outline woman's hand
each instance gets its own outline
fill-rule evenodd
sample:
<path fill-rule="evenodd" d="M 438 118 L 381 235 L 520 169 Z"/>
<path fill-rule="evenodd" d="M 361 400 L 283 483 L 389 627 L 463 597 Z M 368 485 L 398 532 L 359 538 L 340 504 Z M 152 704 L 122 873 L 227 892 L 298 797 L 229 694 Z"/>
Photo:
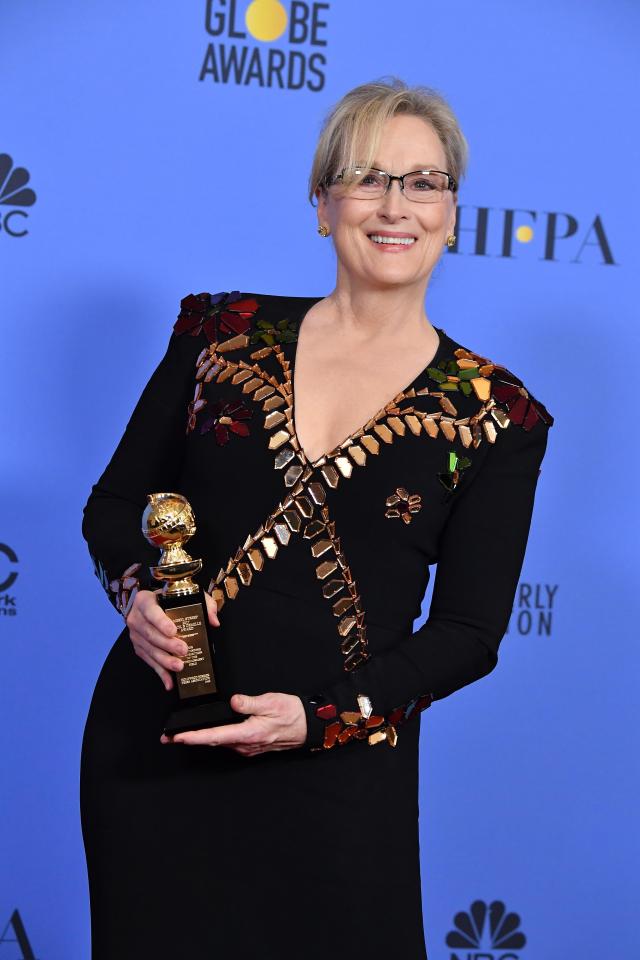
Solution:
<path fill-rule="evenodd" d="M 177 629 L 175 624 L 158 603 L 156 595 L 159 591 L 139 590 L 126 620 L 129 632 L 136 654 L 153 668 L 160 678 L 167 691 L 173 688 L 174 680 L 170 671 L 178 671 L 183 669 L 183 661 L 176 658 L 186 655 L 188 648 L 186 643 L 177 637 Z M 217 604 L 209 594 L 204 591 L 210 625 L 220 626 L 217 614 Z"/>
<path fill-rule="evenodd" d="M 248 719 L 238 723 L 179 733 L 170 738 L 162 734 L 161 743 L 181 743 L 192 745 L 226 746 L 247 757 L 270 751 L 276 751 L 299 747 L 305 742 L 307 735 L 306 716 L 302 702 L 298 696 L 283 693 L 270 692 L 257 696 L 234 694 L 230 700 L 230 706 L 237 712 L 250 715 Z"/>

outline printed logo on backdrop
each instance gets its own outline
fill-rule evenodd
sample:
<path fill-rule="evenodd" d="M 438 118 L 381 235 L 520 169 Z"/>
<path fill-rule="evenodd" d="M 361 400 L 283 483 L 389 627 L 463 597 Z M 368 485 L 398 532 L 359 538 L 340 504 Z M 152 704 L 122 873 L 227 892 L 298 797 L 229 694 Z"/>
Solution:
<path fill-rule="evenodd" d="M 480 207 L 466 207 L 460 203 L 457 213 L 455 230 L 456 242 L 447 252 L 508 259 L 533 256 L 541 261 L 615 265 L 612 249 L 600 214 L 591 213 L 578 217 L 566 212 L 547 212 L 519 209 Z M 476 213 L 474 218 L 471 212 L 474 208 Z"/>
<path fill-rule="evenodd" d="M 0 960 L 33 960 L 37 960 L 32 948 L 23 922 L 17 909 L 12 914 L 6 926 L 0 935 Z M 20 951 L 19 957 L 15 951 L 15 947 L 16 943 Z M 4 949 L 7 944 L 15 945 L 8 949 Z"/>
<path fill-rule="evenodd" d="M 551 636 L 555 597 L 559 584 L 533 583 L 519 582 L 514 603 L 506 634 L 514 634 L 524 636 Z"/>
<path fill-rule="evenodd" d="M 12 158 L 7 154 L 0 154 L 0 232 L 15 238 L 24 237 L 28 232 L 26 222 L 28 215 L 26 208 L 33 206 L 36 200 L 36 194 L 31 188 L 27 187 L 31 176 L 25 167 L 14 166 Z"/>
<path fill-rule="evenodd" d="M 18 562 L 18 558 L 14 550 L 6 544 L 0 543 L 0 618 L 15 616 L 17 612 L 16 596 L 10 592 L 18 576 L 18 571 L 14 568 Z"/>
<path fill-rule="evenodd" d="M 504 902 L 495 899 L 489 904 L 481 900 L 477 900 L 472 903 L 469 912 L 461 911 L 454 916 L 454 928 L 446 935 L 445 944 L 452 949 L 448 960 L 516 960 L 520 956 L 519 952 L 526 944 L 525 934 L 519 929 L 521 916 L 513 912 L 507 912 Z"/>
<path fill-rule="evenodd" d="M 285 3 L 278 0 L 206 0 L 205 32 L 213 40 L 208 43 L 200 69 L 199 80 L 244 86 L 275 87 L 281 89 L 319 91 L 324 88 L 325 78 L 328 17 L 330 4 L 326 2 L 303 2 L 295 0 Z"/>

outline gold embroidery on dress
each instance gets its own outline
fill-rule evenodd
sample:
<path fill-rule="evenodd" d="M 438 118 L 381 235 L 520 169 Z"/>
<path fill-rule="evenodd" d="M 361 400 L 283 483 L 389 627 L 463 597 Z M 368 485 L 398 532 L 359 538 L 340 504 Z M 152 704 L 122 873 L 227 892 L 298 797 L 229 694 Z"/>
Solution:
<path fill-rule="evenodd" d="M 333 703 L 327 703 L 316 710 L 316 715 L 323 719 L 332 720 L 325 725 L 322 746 L 312 748 L 312 752 L 333 748 L 336 744 L 342 745 L 353 739 L 367 739 L 370 746 L 385 741 L 395 748 L 398 738 L 397 728 L 430 706 L 434 700 L 433 693 L 426 693 L 394 709 L 386 716 L 374 714 L 370 698 L 362 693 L 357 693 L 358 711 L 342 711 L 337 717 L 337 708 Z"/>
<path fill-rule="evenodd" d="M 400 517 L 406 525 L 412 521 L 412 515 L 419 512 L 422 506 L 420 494 L 409 494 L 405 488 L 401 487 L 397 487 L 394 493 L 387 497 L 385 503 L 387 508 L 385 512 L 385 517 L 390 518 L 395 518 Z"/>
<path fill-rule="evenodd" d="M 340 648 L 345 657 L 344 666 L 345 671 L 351 671 L 369 658 L 366 635 L 365 614 L 356 583 L 335 530 L 335 521 L 331 520 L 328 505 L 322 505 L 320 512 L 321 520 L 310 523 L 305 526 L 303 537 L 311 541 L 311 550 L 313 557 L 320 560 L 316 567 L 316 576 L 322 583 L 322 590 L 324 598 L 332 601 L 332 613 L 338 619 L 337 630 L 341 639 Z"/>
<path fill-rule="evenodd" d="M 275 559 L 280 548 L 288 545 L 292 535 L 300 532 L 303 520 L 313 513 L 320 494 L 317 489 L 320 484 L 310 484 L 308 488 L 300 481 L 283 501 L 278 504 L 255 533 L 249 535 L 235 553 L 220 570 L 216 578 L 211 580 L 207 589 L 221 610 L 226 599 L 235 599 L 238 595 L 241 586 L 250 586 L 254 573 L 260 572 L 264 566 L 265 559 Z"/>
<path fill-rule="evenodd" d="M 110 581 L 102 562 L 90 552 L 90 557 L 93 563 L 95 573 L 107 594 L 114 594 L 113 603 L 117 610 L 126 619 L 132 607 L 140 586 L 140 581 L 136 575 L 143 565 L 139 561 L 131 565 L 118 577 Z"/>
<path fill-rule="evenodd" d="M 255 573 L 263 570 L 265 559 L 275 559 L 280 548 L 288 545 L 292 535 L 302 532 L 303 538 L 310 541 L 312 556 L 319 561 L 316 567 L 316 576 L 322 583 L 323 596 L 330 601 L 341 592 L 342 596 L 332 602 L 332 612 L 338 620 L 336 628 L 341 641 L 340 648 L 345 657 L 344 669 L 349 672 L 368 659 L 365 616 L 357 586 L 335 532 L 335 525 L 325 504 L 326 492 L 320 481 L 299 482 L 284 501 L 280 503 L 253 535 L 249 535 L 207 588 L 220 610 L 227 599 L 234 600 L 239 595 L 241 586 L 249 586 Z M 306 467 L 305 479 L 312 475 L 312 471 Z M 314 517 L 319 506 L 321 519 Z"/>

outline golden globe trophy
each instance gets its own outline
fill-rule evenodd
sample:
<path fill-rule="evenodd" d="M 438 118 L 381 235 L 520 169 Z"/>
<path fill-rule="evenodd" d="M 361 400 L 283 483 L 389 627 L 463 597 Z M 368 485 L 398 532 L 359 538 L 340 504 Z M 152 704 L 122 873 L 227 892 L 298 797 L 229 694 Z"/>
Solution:
<path fill-rule="evenodd" d="M 171 735 L 179 732 L 243 721 L 247 717 L 234 711 L 219 691 L 215 667 L 215 649 L 203 589 L 191 579 L 202 569 L 202 560 L 190 558 L 183 545 L 192 537 L 196 530 L 194 514 L 189 502 L 179 493 L 148 493 L 148 503 L 142 515 L 142 532 L 148 542 L 162 550 L 158 564 L 149 568 L 153 578 L 163 582 L 162 592 L 156 594 L 159 604 L 177 626 L 177 637 L 188 644 L 188 652 L 180 658 L 184 664 L 183 669 L 174 673 L 173 707 L 164 725 L 164 734 Z"/>

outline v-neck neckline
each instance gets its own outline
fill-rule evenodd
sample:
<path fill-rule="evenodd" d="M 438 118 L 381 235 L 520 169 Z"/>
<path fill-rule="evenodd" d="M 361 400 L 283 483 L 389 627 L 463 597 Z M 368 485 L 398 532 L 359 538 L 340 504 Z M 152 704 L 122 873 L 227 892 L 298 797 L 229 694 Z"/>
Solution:
<path fill-rule="evenodd" d="M 351 440 L 355 439 L 366 427 L 371 420 L 375 419 L 391 404 L 416 386 L 426 374 L 428 369 L 437 364 L 445 350 L 446 343 L 449 339 L 444 329 L 433 325 L 438 335 L 439 342 L 435 352 L 418 374 L 403 388 L 390 398 L 362 424 L 344 437 L 340 442 L 313 461 L 308 457 L 303 447 L 298 434 L 295 421 L 296 404 L 295 393 L 295 371 L 300 331 L 304 320 L 307 314 L 313 306 L 325 298 L 325 296 L 305 298 L 305 302 L 293 315 L 297 335 L 292 343 L 290 378 L 291 390 L 291 428 L 292 434 L 297 444 L 298 450 L 304 460 L 313 469 L 322 463 L 336 450 L 340 449 Z"/>

